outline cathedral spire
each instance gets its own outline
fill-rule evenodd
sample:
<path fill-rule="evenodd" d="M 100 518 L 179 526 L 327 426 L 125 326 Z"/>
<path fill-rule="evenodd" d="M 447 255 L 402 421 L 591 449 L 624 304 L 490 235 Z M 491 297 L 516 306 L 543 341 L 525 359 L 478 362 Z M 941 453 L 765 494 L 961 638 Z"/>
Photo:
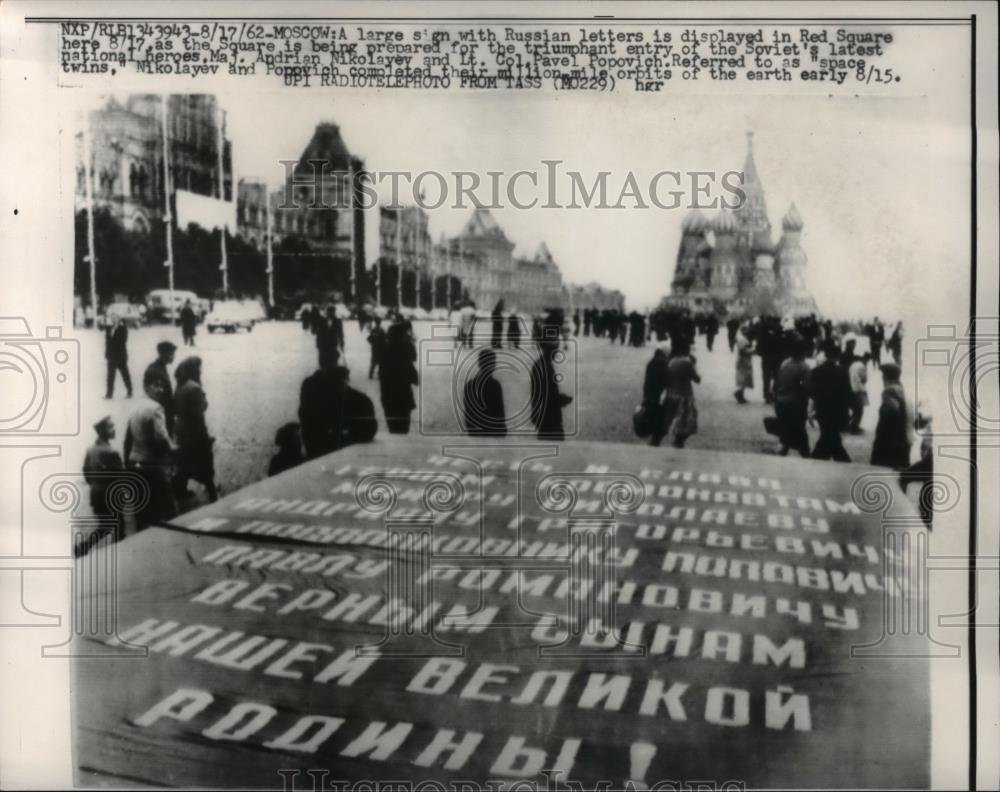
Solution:
<path fill-rule="evenodd" d="M 747 130 L 746 134 L 747 142 L 747 148 L 744 169 L 744 179 L 745 183 L 751 181 L 759 183 L 759 178 L 753 155 L 753 138 L 754 134 L 752 130 Z"/>
<path fill-rule="evenodd" d="M 747 149 L 743 172 L 742 187 L 745 197 L 744 201 L 737 211 L 741 227 L 750 233 L 769 236 L 770 228 L 763 186 L 759 177 L 753 153 L 753 131 L 748 130 L 746 134 L 747 138 Z"/>

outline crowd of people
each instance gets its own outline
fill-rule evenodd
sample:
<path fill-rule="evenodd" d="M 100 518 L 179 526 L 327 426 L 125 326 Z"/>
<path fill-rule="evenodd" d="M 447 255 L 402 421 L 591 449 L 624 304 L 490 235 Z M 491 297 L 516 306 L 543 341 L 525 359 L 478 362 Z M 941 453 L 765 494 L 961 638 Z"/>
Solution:
<path fill-rule="evenodd" d="M 641 404 L 634 417 L 635 432 L 657 447 L 666 439 L 677 449 L 699 430 L 695 387 L 702 381 L 693 349 L 700 334 L 710 354 L 723 326 L 735 361 L 735 400 L 744 405 L 755 386 L 754 357 L 760 358 L 762 401 L 773 405 L 774 415 L 765 419 L 765 429 L 777 437 L 782 456 L 792 451 L 803 457 L 850 462 L 841 434 L 859 433 L 868 398 L 868 369 L 873 366 L 882 374 L 883 385 L 870 463 L 899 470 L 903 484 L 931 485 L 932 462 L 925 454 L 915 466 L 909 464 L 914 422 L 929 424 L 928 416 L 913 414 L 900 381 L 901 323 L 888 332 L 881 320 L 836 325 L 813 315 L 782 319 L 772 315 L 721 319 L 712 312 L 696 314 L 682 309 L 659 309 L 648 314 L 615 310 L 577 309 L 567 318 L 560 309 L 527 320 L 498 301 L 489 316 L 489 331 L 476 335 L 477 307 L 468 299 L 455 306 L 451 321 L 459 347 L 479 347 L 476 370 L 461 389 L 460 428 L 472 437 L 508 435 L 503 386 L 496 376 L 497 349 L 519 347 L 528 336 L 537 350 L 530 374 L 530 418 L 539 440 L 564 440 L 563 411 L 573 397 L 560 391 L 555 355 L 570 333 L 636 347 L 655 343 L 653 355 L 646 365 Z M 115 471 L 132 470 L 148 485 L 149 503 L 135 521 L 140 528 L 170 519 L 189 495 L 189 481 L 201 484 L 209 500 L 215 500 L 214 440 L 205 421 L 207 406 L 199 356 L 185 357 L 171 374 L 177 346 L 163 340 L 142 378 L 142 393 L 128 416 L 121 456 L 111 446 L 117 430 L 110 415 L 94 424 L 96 439 L 83 462 L 95 515 L 110 515 L 106 493 Z M 302 311 L 302 328 L 314 336 L 318 366 L 301 384 L 297 419 L 278 428 L 269 476 L 353 444 L 372 441 L 380 426 L 373 400 L 349 383 L 343 322 L 334 305 Z M 370 351 L 368 379 L 377 379 L 385 430 L 391 434 L 409 434 L 418 383 L 417 346 L 411 321 L 391 311 L 384 319 L 371 312 L 357 315 Z M 119 374 L 130 398 L 134 395 L 128 364 L 128 327 L 116 320 L 106 329 L 107 398 L 112 398 Z M 194 323 L 181 313 L 184 344 L 194 346 Z M 819 437 L 811 446 L 807 426 L 818 425 Z M 867 337 L 868 350 L 858 354 L 858 337 Z M 882 363 L 884 350 L 893 360 Z"/>
<path fill-rule="evenodd" d="M 148 501 L 136 514 L 136 528 L 141 529 L 169 519 L 178 513 L 178 503 L 194 494 L 188 488 L 191 480 L 201 484 L 210 502 L 218 498 L 214 466 L 214 440 L 205 421 L 208 403 L 202 383 L 202 359 L 197 356 L 187 357 L 177 364 L 171 381 L 170 367 L 174 363 L 177 347 L 169 340 L 157 344 L 157 357 L 145 369 L 142 381 L 142 393 L 132 406 L 127 419 L 121 455 L 110 445 L 117 432 L 112 416 L 106 414 L 94 424 L 95 442 L 86 452 L 82 471 L 90 487 L 91 508 L 96 516 L 110 517 L 114 514 L 107 496 L 121 471 L 131 471 L 143 481 Z M 127 362 L 127 330 L 121 322 L 106 329 L 105 354 L 108 367 L 107 399 L 112 397 L 116 372 L 121 372 L 128 398 L 134 397 Z M 119 522 L 115 527 L 119 536 L 125 526 Z"/>
<path fill-rule="evenodd" d="M 747 318 L 730 317 L 726 323 L 728 345 L 735 358 L 735 401 L 747 405 L 747 390 L 755 387 L 754 356 L 760 359 L 762 401 L 773 406 L 774 414 L 764 419 L 765 430 L 777 437 L 781 456 L 794 451 L 804 458 L 851 462 L 843 443 L 843 433 L 860 434 L 862 419 L 868 404 L 868 371 L 873 366 L 881 373 L 883 385 L 869 463 L 898 471 L 903 489 L 913 484 L 921 485 L 920 510 L 926 523 L 931 526 L 930 499 L 927 489 L 932 485 L 933 465 L 929 442 L 931 417 L 909 403 L 901 381 L 902 324 L 897 322 L 887 336 L 885 325 L 876 317 L 871 322 L 839 323 L 819 319 L 814 315 L 781 318 L 770 314 Z M 693 316 L 689 311 L 677 310 L 651 315 L 651 334 L 657 335 L 657 346 L 645 369 L 642 402 L 634 417 L 635 432 L 657 447 L 668 434 L 677 449 L 697 430 L 697 412 L 692 385 L 701 382 L 691 350 L 696 335 L 703 334 L 709 352 L 721 323 L 712 315 Z M 915 428 L 923 433 L 919 461 L 910 463 Z M 807 426 L 818 425 L 819 437 L 811 446 Z M 859 354 L 859 333 L 868 339 L 868 350 Z M 882 363 L 884 350 L 893 358 Z"/>

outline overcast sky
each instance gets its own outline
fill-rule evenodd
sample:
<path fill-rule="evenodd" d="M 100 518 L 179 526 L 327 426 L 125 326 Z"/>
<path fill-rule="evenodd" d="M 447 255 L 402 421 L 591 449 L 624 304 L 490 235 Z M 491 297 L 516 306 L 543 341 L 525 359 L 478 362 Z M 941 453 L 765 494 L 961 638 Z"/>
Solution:
<path fill-rule="evenodd" d="M 234 146 L 236 177 L 257 176 L 279 186 L 284 173 L 278 161 L 299 156 L 320 121 L 337 123 L 349 148 L 373 171 L 471 170 L 476 172 L 534 170 L 544 179 L 543 160 L 562 160 L 561 170 L 580 170 L 588 184 L 606 169 L 612 202 L 630 170 L 643 190 L 657 171 L 725 171 L 743 168 L 747 130 L 753 130 L 755 156 L 776 238 L 783 214 L 794 200 L 805 223 L 803 244 L 808 256 L 807 279 L 823 311 L 835 316 L 898 315 L 897 304 L 909 305 L 933 295 L 961 299 L 966 288 L 968 221 L 967 135 L 963 126 L 950 124 L 947 109 L 921 98 L 737 97 L 674 96 L 655 113 L 642 96 L 569 94 L 487 93 L 443 94 L 403 91 L 338 97 L 287 92 L 268 96 L 221 96 Z M 493 211 L 520 254 L 530 255 L 544 239 L 568 281 L 596 280 L 623 291 L 631 307 L 648 307 L 668 292 L 685 209 L 507 209 Z M 456 233 L 471 212 L 444 208 L 429 212 L 432 235 Z M 368 217 L 368 261 L 377 256 L 377 213 Z M 523 182 L 526 198 L 534 188 Z"/>
<path fill-rule="evenodd" d="M 578 170 L 588 184 L 607 170 L 611 203 L 630 172 L 643 191 L 659 171 L 729 171 L 743 168 L 747 130 L 753 130 L 755 156 L 776 241 L 782 217 L 794 200 L 805 223 L 802 244 L 808 256 L 807 281 L 823 313 L 851 319 L 871 315 L 944 321 L 966 306 L 969 274 L 969 166 L 968 95 L 954 89 L 963 66 L 938 47 L 938 59 L 928 57 L 922 29 L 909 28 L 897 44 L 896 63 L 908 79 L 896 86 L 873 86 L 859 97 L 857 84 L 828 89 L 797 82 L 775 93 L 765 84 L 677 83 L 669 93 L 532 91 L 381 91 L 281 89 L 262 79 L 225 82 L 218 96 L 226 112 L 237 178 L 260 177 L 277 187 L 285 176 L 279 160 L 299 157 L 319 122 L 336 123 L 350 151 L 364 160 L 369 171 L 476 171 L 486 180 L 488 171 L 537 171 L 544 178 L 543 160 L 561 160 L 561 171 Z M 531 255 L 544 240 L 568 282 L 596 281 L 623 291 L 630 307 L 648 308 L 668 293 L 685 209 L 495 209 L 494 213 L 521 255 Z M 429 212 L 432 237 L 456 234 L 472 211 L 443 208 Z M 373 262 L 378 253 L 378 213 L 371 211 L 366 222 L 366 259 Z M 240 93 L 226 93 L 225 86 L 240 85 Z"/>

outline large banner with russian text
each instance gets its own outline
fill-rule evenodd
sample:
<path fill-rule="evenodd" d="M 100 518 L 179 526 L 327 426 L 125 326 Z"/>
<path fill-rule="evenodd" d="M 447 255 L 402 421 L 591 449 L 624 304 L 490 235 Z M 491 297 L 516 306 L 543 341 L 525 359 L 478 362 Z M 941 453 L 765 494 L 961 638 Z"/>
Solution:
<path fill-rule="evenodd" d="M 80 782 L 327 790 L 343 782 L 406 780 L 434 790 L 524 782 L 670 790 L 700 782 L 724 787 L 926 787 L 929 783 L 929 707 L 925 592 L 920 572 L 925 536 L 911 505 L 899 495 L 890 471 L 798 459 L 589 443 L 438 442 L 407 436 L 349 448 L 267 480 L 80 560 L 74 674 L 75 753 Z"/>

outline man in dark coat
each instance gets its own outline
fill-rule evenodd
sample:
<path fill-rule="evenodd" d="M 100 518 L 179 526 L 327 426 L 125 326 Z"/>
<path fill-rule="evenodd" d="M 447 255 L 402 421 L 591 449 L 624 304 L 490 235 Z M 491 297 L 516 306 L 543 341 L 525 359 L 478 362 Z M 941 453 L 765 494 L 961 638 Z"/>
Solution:
<path fill-rule="evenodd" d="M 356 443 L 370 442 L 378 431 L 373 403 L 366 395 L 348 385 L 349 373 L 346 368 L 337 365 L 338 356 L 329 349 L 323 349 L 319 355 L 319 369 L 303 381 L 300 393 L 299 417 L 303 444 L 307 458 L 312 459 Z"/>
<path fill-rule="evenodd" d="M 335 350 L 339 356 L 344 352 L 344 333 L 342 320 L 336 315 L 336 310 L 333 306 L 329 306 L 326 311 L 326 317 L 319 320 L 318 325 L 315 329 L 317 348 L 321 352 L 325 349 Z"/>
<path fill-rule="evenodd" d="M 502 386 L 494 376 L 496 361 L 496 353 L 491 347 L 480 350 L 478 357 L 479 370 L 465 384 L 463 392 L 462 419 L 463 427 L 470 436 L 483 436 L 506 437 L 505 411 Z"/>
<path fill-rule="evenodd" d="M 559 350 L 558 339 L 544 338 L 539 344 L 539 354 L 532 368 L 530 376 L 530 403 L 532 423 L 536 426 L 538 439 L 543 440 L 565 440 L 565 435 L 563 426 L 562 409 L 572 401 L 572 397 L 559 392 L 554 363 L 554 357 Z"/>
<path fill-rule="evenodd" d="M 901 370 L 897 364 L 889 362 L 884 364 L 881 368 L 884 386 L 872 450 L 871 465 L 890 467 L 899 470 L 908 469 L 911 443 L 910 437 L 908 411 L 903 387 L 900 381 Z"/>
<path fill-rule="evenodd" d="M 380 396 L 389 432 L 396 434 L 407 434 L 410 428 L 411 414 L 416 405 L 412 389 L 418 382 L 416 366 L 416 350 L 404 324 L 397 322 L 390 326 L 388 331 L 379 374 L 380 380 Z"/>
<path fill-rule="evenodd" d="M 186 300 L 184 305 L 180 313 L 180 320 L 182 331 L 183 343 L 186 345 L 194 346 L 194 339 L 196 331 L 197 322 L 197 318 L 189 300 Z"/>
<path fill-rule="evenodd" d="M 790 449 L 796 451 L 804 458 L 810 457 L 809 442 L 806 427 L 808 412 L 810 367 L 805 360 L 807 342 L 796 334 L 791 341 L 791 356 L 781 364 L 775 380 L 775 413 L 778 424 L 781 455 L 786 455 Z"/>
<path fill-rule="evenodd" d="M 112 399 L 116 374 L 120 371 L 129 399 L 133 394 L 132 384 L 128 366 L 127 344 L 128 330 L 124 319 L 116 319 L 114 324 L 105 330 L 105 356 L 107 364 L 107 376 L 106 399 Z"/>
<path fill-rule="evenodd" d="M 813 450 L 812 457 L 816 459 L 832 459 L 839 462 L 850 462 L 850 458 L 842 444 L 841 433 L 847 426 L 853 397 L 848 374 L 839 364 L 840 350 L 835 341 L 830 340 L 824 344 L 825 360 L 811 372 L 809 384 L 816 417 L 820 430 L 820 436 Z"/>
<path fill-rule="evenodd" d="M 173 363 L 177 346 L 169 341 L 162 341 L 157 346 L 157 358 L 145 370 L 143 380 L 143 390 L 149 393 L 151 384 L 155 385 L 155 391 L 158 395 L 153 397 L 164 409 L 167 432 L 173 438 L 174 428 L 174 393 L 168 366 Z"/>
<path fill-rule="evenodd" d="M 780 324 L 776 317 L 764 317 L 760 329 L 760 334 L 757 340 L 757 349 L 761 359 L 761 367 L 763 391 L 763 396 L 766 403 L 772 403 L 774 399 L 774 381 L 783 359 L 783 351 L 782 332 Z"/>
<path fill-rule="evenodd" d="M 646 412 L 650 429 L 650 446 L 659 446 L 668 428 L 667 423 L 666 406 L 662 400 L 668 384 L 668 360 L 666 350 L 661 346 L 654 351 L 653 356 L 646 367 L 643 388 L 643 400 L 642 405 Z"/>
<path fill-rule="evenodd" d="M 720 330 L 719 321 L 716 315 L 712 312 L 707 318 L 705 322 L 705 326 L 706 346 L 708 351 L 713 351 L 714 340 Z"/>

